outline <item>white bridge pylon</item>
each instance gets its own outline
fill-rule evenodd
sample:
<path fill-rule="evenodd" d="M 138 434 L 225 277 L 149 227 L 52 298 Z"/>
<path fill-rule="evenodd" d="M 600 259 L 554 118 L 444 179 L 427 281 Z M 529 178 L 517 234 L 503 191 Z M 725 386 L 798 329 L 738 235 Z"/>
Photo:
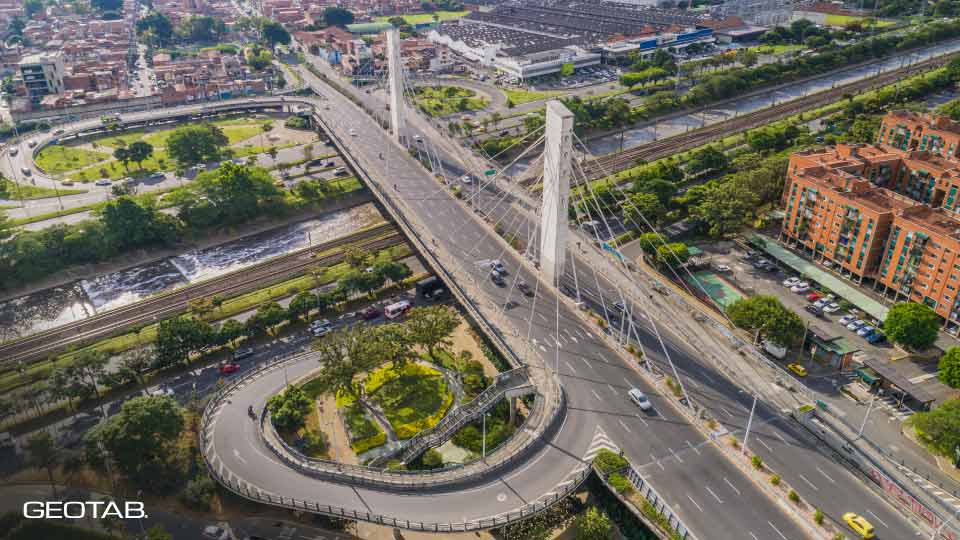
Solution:
<path fill-rule="evenodd" d="M 401 44 L 399 30 L 395 28 L 386 31 L 387 43 L 388 77 L 392 134 L 395 140 L 400 141 L 401 135 L 405 121 L 403 108 L 404 104 L 403 89 L 404 85 L 403 76 L 403 65 L 401 57 Z"/>
<path fill-rule="evenodd" d="M 568 210 L 572 161 L 572 139 L 574 116 L 567 107 L 557 100 L 547 102 L 546 113 L 542 212 L 540 228 L 540 267 L 544 280 L 554 285 L 559 285 L 558 280 L 563 275 L 565 262 L 569 215 Z"/>

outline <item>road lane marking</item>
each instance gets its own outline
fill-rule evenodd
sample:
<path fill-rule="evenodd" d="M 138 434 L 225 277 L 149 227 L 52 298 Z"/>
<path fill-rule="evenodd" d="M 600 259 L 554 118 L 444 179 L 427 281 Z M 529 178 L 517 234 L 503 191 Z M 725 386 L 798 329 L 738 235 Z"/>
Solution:
<path fill-rule="evenodd" d="M 764 440 L 758 436 L 756 439 L 762 445 L 769 451 L 773 452 L 772 448 L 764 442 Z"/>
<path fill-rule="evenodd" d="M 815 485 L 806 478 L 803 474 L 799 474 L 798 476 L 806 483 L 812 488 L 816 491 L 820 491 L 819 490 L 816 485 Z"/>
<path fill-rule="evenodd" d="M 624 423 L 622 419 L 618 419 L 618 421 L 623 428 L 629 433 L 632 433 L 632 430 Z"/>
<path fill-rule="evenodd" d="M 715 498 L 719 504 L 723 504 L 723 502 L 716 494 L 713 490 L 711 490 L 709 486 L 704 486 L 707 491 Z"/>
<path fill-rule="evenodd" d="M 651 453 L 650 456 L 654 463 L 656 463 L 661 469 L 665 471 L 665 468 L 655 456 Z"/>
<path fill-rule="evenodd" d="M 816 468 L 821 474 L 823 476 L 831 483 L 836 483 L 834 479 L 832 478 L 825 472 L 817 466 Z"/>
<path fill-rule="evenodd" d="M 240 455 L 239 451 L 235 448 L 234 447 L 233 452 L 235 458 L 245 465 L 247 464 L 247 461 Z"/>
<path fill-rule="evenodd" d="M 759 539 L 753 532 L 749 531 L 748 532 L 753 539 L 755 540 L 759 540 Z"/>
<path fill-rule="evenodd" d="M 786 445 L 789 444 L 779 433 L 780 432 L 774 432 L 774 435 L 778 438 L 779 438 L 782 443 Z"/>
<path fill-rule="evenodd" d="M 721 406 L 720 409 L 729 416 L 732 417 L 734 416 L 730 411 L 725 408 Z"/>
<path fill-rule="evenodd" d="M 783 540 L 787 540 L 787 537 L 783 535 L 783 534 L 778 528 L 771 523 L 773 522 L 768 521 L 768 523 L 777 533 Z"/>
<path fill-rule="evenodd" d="M 649 426 L 649 425 L 645 419 L 638 413 L 634 413 L 636 414 L 634 416 L 642 422 L 645 426 Z"/>
<path fill-rule="evenodd" d="M 679 463 L 683 463 L 683 461 L 679 456 L 672 448 L 668 448 L 668 449 L 673 456 L 674 457 L 676 458 Z"/>
<path fill-rule="evenodd" d="M 615 388 L 610 384 L 608 383 L 607 385 L 611 392 L 612 393 L 616 396 L 617 392 Z"/>
<path fill-rule="evenodd" d="M 591 389 L 591 391 L 596 398 L 598 400 L 602 401 L 602 399 L 597 393 L 595 390 Z"/>
<path fill-rule="evenodd" d="M 696 506 L 696 508 L 702 512 L 704 512 L 704 510 L 700 506 L 690 495 L 686 495 L 689 500 Z"/>
<path fill-rule="evenodd" d="M 576 375 L 577 373 L 575 369 L 568 361 L 566 361 L 564 362 L 571 371 L 572 373 Z"/>
<path fill-rule="evenodd" d="M 699 450 L 688 440 L 685 440 L 686 444 L 698 455 L 700 455 L 701 454 Z"/>
<path fill-rule="evenodd" d="M 881 524 L 885 527 L 888 528 L 890 527 L 872 511 L 869 508 L 865 511 L 868 513 L 874 518 Z"/>
<path fill-rule="evenodd" d="M 739 496 L 741 495 L 740 491 L 725 477 L 723 479 L 726 484 Z"/>

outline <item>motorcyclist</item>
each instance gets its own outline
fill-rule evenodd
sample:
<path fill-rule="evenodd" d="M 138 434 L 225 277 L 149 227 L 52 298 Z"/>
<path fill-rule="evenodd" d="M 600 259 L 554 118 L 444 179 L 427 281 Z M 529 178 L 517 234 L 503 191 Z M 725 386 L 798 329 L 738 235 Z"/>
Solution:
<path fill-rule="evenodd" d="M 252 417 L 255 417 L 254 410 L 252 405 L 249 405 L 248 408 L 248 415 Z"/>

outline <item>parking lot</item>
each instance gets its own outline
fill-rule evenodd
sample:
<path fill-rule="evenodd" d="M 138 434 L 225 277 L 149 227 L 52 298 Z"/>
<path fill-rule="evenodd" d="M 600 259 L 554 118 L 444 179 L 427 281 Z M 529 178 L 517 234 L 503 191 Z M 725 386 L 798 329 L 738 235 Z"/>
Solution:
<path fill-rule="evenodd" d="M 611 67 L 600 65 L 577 69 L 574 74 L 567 77 L 547 77 L 534 83 L 535 90 L 556 90 L 577 88 L 610 82 L 618 80 L 619 76 L 616 69 Z"/>

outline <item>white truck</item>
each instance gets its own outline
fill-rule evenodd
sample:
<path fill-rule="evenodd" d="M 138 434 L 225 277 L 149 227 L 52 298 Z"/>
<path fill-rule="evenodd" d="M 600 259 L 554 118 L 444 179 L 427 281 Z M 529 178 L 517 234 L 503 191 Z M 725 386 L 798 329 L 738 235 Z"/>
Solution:
<path fill-rule="evenodd" d="M 767 340 L 763 340 L 761 344 L 763 349 L 768 353 L 777 358 L 782 360 L 787 354 L 787 349 Z"/>

